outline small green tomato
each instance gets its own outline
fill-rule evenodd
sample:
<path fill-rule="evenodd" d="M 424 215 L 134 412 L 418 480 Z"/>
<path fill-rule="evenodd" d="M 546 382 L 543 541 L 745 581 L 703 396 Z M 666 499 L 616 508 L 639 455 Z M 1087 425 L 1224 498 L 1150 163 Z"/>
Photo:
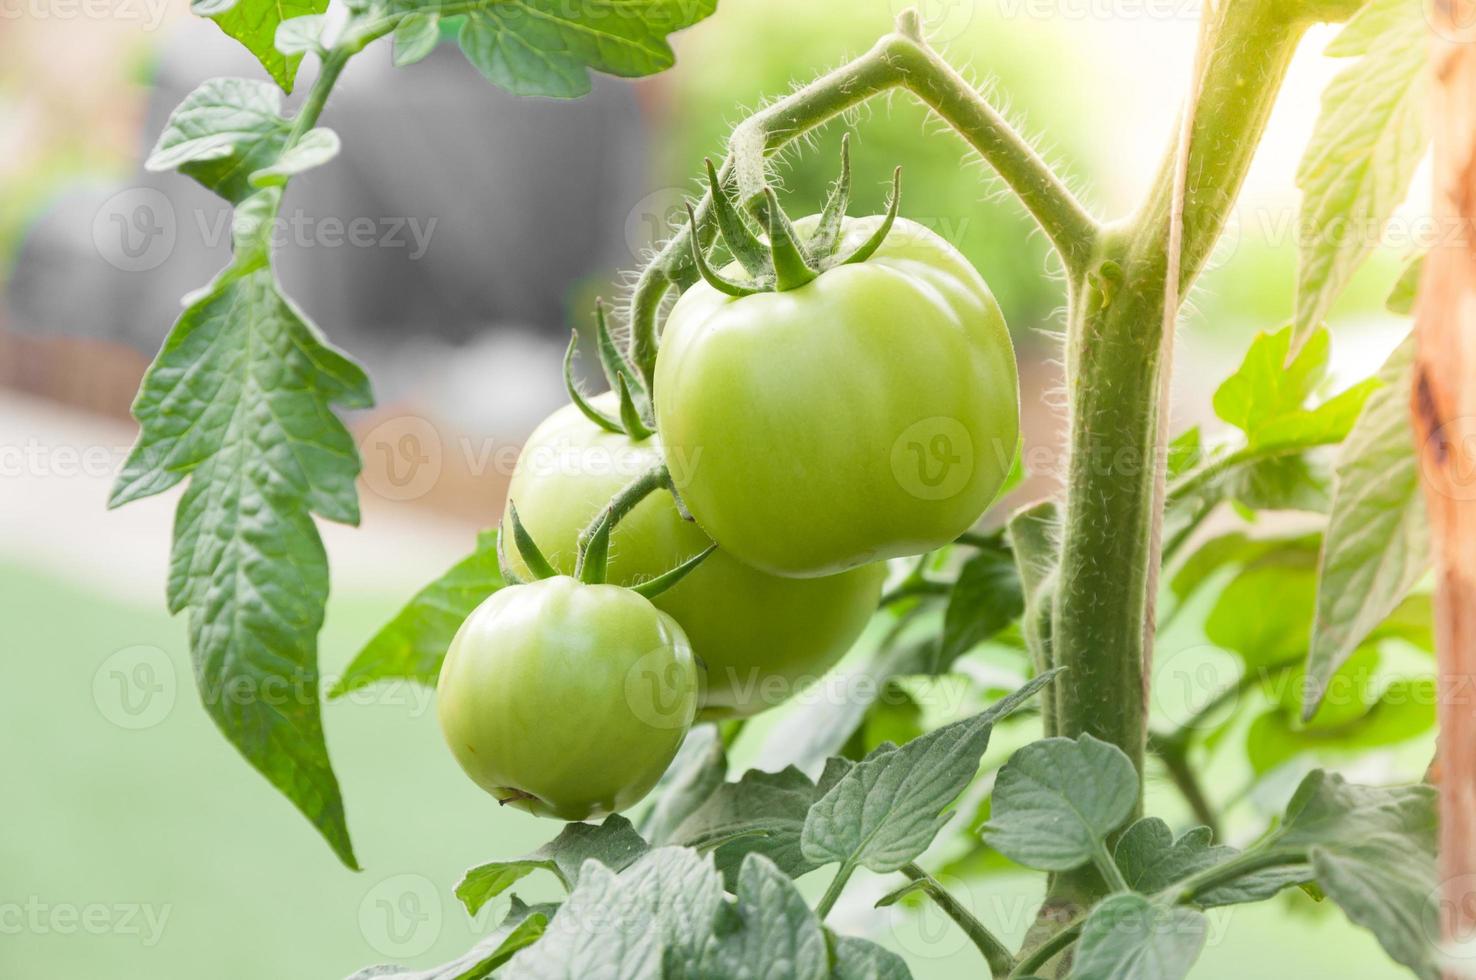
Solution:
<path fill-rule="evenodd" d="M 439 675 L 437 708 L 442 731 L 456 759 L 471 778 L 500 801 L 538 815 L 576 821 L 624 810 L 644 797 L 668 767 L 693 720 L 698 700 L 697 666 L 688 640 L 676 621 L 636 593 L 613 585 L 591 585 L 561 576 L 499 590 L 468 616 L 453 640 Z"/>

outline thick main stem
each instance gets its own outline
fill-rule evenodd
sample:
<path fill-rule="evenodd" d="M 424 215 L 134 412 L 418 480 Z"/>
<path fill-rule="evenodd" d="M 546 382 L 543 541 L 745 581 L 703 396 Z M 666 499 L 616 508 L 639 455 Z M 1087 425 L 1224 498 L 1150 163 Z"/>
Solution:
<path fill-rule="evenodd" d="M 1067 373 L 1071 415 L 1063 538 L 1052 627 L 1055 662 L 1069 668 L 1060 681 L 1059 731 L 1070 738 L 1086 733 L 1118 745 L 1142 769 L 1147 733 L 1147 673 L 1152 640 L 1152 595 L 1157 578 L 1154 531 L 1163 517 L 1155 506 L 1154 480 L 1166 452 L 1159 439 L 1160 385 L 1168 333 L 1164 313 L 1175 167 L 1178 145 L 1171 147 L 1147 201 L 1134 218 L 1102 235 L 1088 273 L 1072 283 L 1068 320 Z M 1221 3 L 1205 36 L 1208 49 L 1196 84 L 1183 205 L 1177 293 L 1182 296 L 1202 268 L 1227 219 L 1296 46 L 1312 18 L 1307 10 L 1283 0 L 1235 0 Z M 1101 880 L 1091 870 L 1057 876 L 1045 914 L 1069 919 L 1074 908 L 1101 893 Z"/>

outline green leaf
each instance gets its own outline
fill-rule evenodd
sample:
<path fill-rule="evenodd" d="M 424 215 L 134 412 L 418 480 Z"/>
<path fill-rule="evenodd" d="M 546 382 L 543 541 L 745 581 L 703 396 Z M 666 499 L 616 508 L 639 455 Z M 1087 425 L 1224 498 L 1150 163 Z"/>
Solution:
<path fill-rule="evenodd" d="M 744 860 L 738 877 L 736 908 L 731 910 L 726 922 L 709 937 L 697 962 L 667 972 L 668 977 L 698 980 L 721 977 L 783 978 L 787 980 L 824 980 L 829 974 L 829 955 L 824 934 L 816 916 L 791 880 L 769 860 L 758 854 L 749 854 Z"/>
<path fill-rule="evenodd" d="M 1175 839 L 1168 825 L 1158 817 L 1145 817 L 1132 824 L 1119 839 L 1114 852 L 1114 859 L 1132 891 L 1150 895 L 1163 890 L 1193 874 L 1221 864 L 1239 855 L 1237 848 L 1212 844 L 1212 833 L 1208 827 L 1194 827 Z M 1283 889 L 1311 879 L 1311 869 L 1302 863 L 1256 871 L 1196 896 L 1195 904 L 1205 908 L 1262 901 L 1271 897 Z"/>
<path fill-rule="evenodd" d="M 283 22 L 307 15 L 326 13 L 329 0 L 211 0 L 192 0 L 191 9 L 195 14 L 214 20 L 222 31 L 242 44 L 255 56 L 284 92 L 291 93 L 302 54 L 285 54 L 278 50 L 275 43 L 278 28 Z"/>
<path fill-rule="evenodd" d="M 1316 710 L 1331 677 L 1420 580 L 1430 565 L 1430 538 L 1407 402 L 1412 382 L 1414 345 L 1411 337 L 1392 354 L 1379 374 L 1384 386 L 1373 395 L 1340 452 L 1335 468 L 1334 494 L 1319 568 L 1315 623 L 1308 660 L 1307 714 Z"/>
<path fill-rule="evenodd" d="M 1356 712 L 1354 717 L 1329 723 L 1301 725 L 1294 711 L 1278 706 L 1264 713 L 1253 722 L 1247 733 L 1247 757 L 1256 774 L 1264 774 L 1303 754 L 1329 752 L 1354 753 L 1401 743 L 1430 730 L 1435 724 L 1435 684 L 1431 678 L 1402 678 L 1392 682 L 1371 705 L 1365 707 L 1361 699 L 1351 699 L 1349 706 Z M 1326 712 L 1320 710 L 1317 721 Z"/>
<path fill-rule="evenodd" d="M 249 176 L 248 181 L 253 188 L 260 188 L 285 184 L 291 177 L 324 164 L 337 156 L 340 150 L 340 139 L 333 130 L 322 127 L 318 127 L 304 134 L 294 145 L 282 152 L 273 165 L 254 172 Z"/>
<path fill-rule="evenodd" d="M 371 967 L 354 974 L 349 980 L 479 980 L 489 976 L 521 949 L 531 945 L 542 936 L 557 906 L 550 904 L 527 906 L 514 896 L 512 906 L 504 920 L 492 934 L 456 960 L 428 970 L 408 970 L 393 966 Z"/>
<path fill-rule="evenodd" d="M 1284 826 L 1268 846 L 1306 850 L 1319 888 L 1342 908 L 1352 922 L 1373 932 L 1388 955 L 1425 980 L 1439 980 L 1441 974 L 1431 939 L 1439 934 L 1434 924 L 1436 890 L 1437 792 L 1429 785 L 1379 788 L 1350 785 L 1341 776 L 1316 769 L 1305 778 L 1287 808 Z"/>
<path fill-rule="evenodd" d="M 362 648 L 329 693 L 332 699 L 383 680 L 410 680 L 434 687 L 446 652 L 459 627 L 472 611 L 503 584 L 498 567 L 496 529 L 480 532 L 474 552 L 421 590 Z"/>
<path fill-rule="evenodd" d="M 717 0 L 585 0 L 577 5 L 558 0 L 490 0 L 468 14 L 458 40 L 467 58 L 489 81 L 515 94 L 568 98 L 580 97 L 590 91 L 589 69 L 624 77 L 637 77 L 659 73 L 675 63 L 666 35 L 690 26 L 713 13 Z"/>
<path fill-rule="evenodd" d="M 239 203 L 255 191 L 248 179 L 253 173 L 275 165 L 290 132 L 290 122 L 281 116 L 281 94 L 271 83 L 237 78 L 217 78 L 208 80 L 188 95 L 173 112 L 144 166 L 154 172 L 177 169 L 233 203 Z"/>
<path fill-rule="evenodd" d="M 810 808 L 840 780 L 851 764 L 836 758 L 829 763 L 817 784 L 793 766 L 775 774 L 751 769 L 736 783 L 724 783 L 672 832 L 671 839 L 688 846 L 701 847 L 736 834 L 751 834 L 718 847 L 714 853 L 717 867 L 730 887 L 736 887 L 738 873 L 748 853 L 760 853 L 793 878 L 818 868 L 824 862 L 808 859 L 801 847 L 801 837 Z"/>
<path fill-rule="evenodd" d="M 1408 262 L 1385 301 L 1385 307 L 1389 312 L 1403 316 L 1412 315 L 1415 307 L 1419 285 L 1423 272 L 1425 254 L 1420 254 Z"/>
<path fill-rule="evenodd" d="M 311 52 L 321 53 L 324 48 L 324 35 L 327 24 L 327 16 L 319 14 L 311 14 L 282 21 L 277 27 L 274 38 L 274 45 L 277 51 L 286 56 L 300 55 Z"/>
<path fill-rule="evenodd" d="M 1058 737 L 1036 741 L 1018 750 L 1000 771 L 994 788 L 991 818 L 985 829 L 985 842 L 1014 861 L 1037 870 L 1068 871 L 1102 854 L 1107 836 L 1122 825 L 1132 813 L 1139 796 L 1139 778 L 1130 758 L 1115 746 L 1085 734 L 1076 740 Z"/>
<path fill-rule="evenodd" d="M 833 962 L 831 980 L 911 980 L 912 975 L 904 960 L 895 954 L 867 940 L 848 936 L 833 936 L 831 943 Z"/>
<path fill-rule="evenodd" d="M 811 809 L 805 821 L 801 844 L 805 858 L 819 865 L 835 861 L 862 866 L 879 873 L 897 870 L 924 852 L 952 813 L 944 811 L 974 778 L 995 723 L 1025 703 L 1056 676 L 1054 672 L 1041 675 L 978 715 L 943 727 L 899 747 L 884 745 L 845 774 Z"/>
<path fill-rule="evenodd" d="M 1205 944 L 1208 924 L 1203 914 L 1191 908 L 1158 906 L 1139 894 L 1122 894 L 1109 897 L 1094 908 L 1083 926 L 1070 976 L 1074 980 L 1181 980 L 1188 975 Z"/>
<path fill-rule="evenodd" d="M 181 315 L 147 373 L 132 410 L 141 432 L 112 491 L 110 507 L 155 494 L 191 477 L 177 510 L 168 592 L 170 611 L 190 610 L 189 629 L 197 680 L 207 711 L 229 740 L 320 829 L 345 864 L 355 865 L 339 789 L 329 762 L 320 719 L 316 638 L 328 592 L 328 562 L 312 514 L 351 525 L 359 520 L 355 481 L 361 465 L 352 438 L 331 407 L 367 407 L 372 401 L 368 381 L 360 368 L 332 347 L 280 291 L 246 220 L 236 261 Z M 275 191 L 237 214 L 256 221 L 275 210 Z"/>
<path fill-rule="evenodd" d="M 657 844 L 677 843 L 675 831 L 723 785 L 727 774 L 727 754 L 717 726 L 709 724 L 695 727 L 688 735 L 674 760 L 651 793 L 654 802 L 641 816 L 637 826 L 644 837 Z"/>
<path fill-rule="evenodd" d="M 684 965 L 696 962 L 713 933 L 714 922 L 724 905 L 721 881 L 710 860 L 687 848 L 664 847 L 649 851 L 618 875 L 595 859 L 584 862 L 574 888 L 551 921 L 543 940 L 517 954 L 508 966 L 510 977 L 579 980 L 598 977 L 645 978 L 680 975 Z"/>
<path fill-rule="evenodd" d="M 440 41 L 441 28 L 439 15 L 434 12 L 415 13 L 400 21 L 393 34 L 393 62 L 396 67 L 406 67 L 422 60 L 432 52 Z"/>
<path fill-rule="evenodd" d="M 1306 656 L 1316 587 L 1317 552 L 1303 538 L 1266 553 L 1247 564 L 1221 592 L 1204 623 L 1205 635 L 1213 644 L 1238 655 L 1250 669 L 1275 666 Z"/>
<path fill-rule="evenodd" d="M 1427 145 L 1425 106 L 1427 99 L 1429 28 L 1421 6 L 1401 0 L 1371 0 L 1328 48 L 1328 55 L 1359 58 L 1334 78 L 1324 92 L 1321 111 L 1296 175 L 1303 197 L 1299 217 L 1299 261 L 1295 322 L 1297 340 L 1306 340 L 1326 317 L 1334 301 L 1363 261 L 1377 246 L 1382 229 L 1404 198 Z"/>
<path fill-rule="evenodd" d="M 456 887 L 455 893 L 471 915 L 476 915 L 486 903 L 535 870 L 546 870 L 554 873 L 567 888 L 572 888 L 585 862 L 593 860 L 615 872 L 623 870 L 648 851 L 649 847 L 626 818 L 612 813 L 602 824 L 568 823 L 558 836 L 529 855 L 516 859 L 486 863 L 468 871 Z"/>
<path fill-rule="evenodd" d="M 932 674 L 945 671 L 963 654 L 1001 631 L 1021 615 L 1024 609 L 1024 597 L 1019 574 L 1011 551 L 1003 547 L 980 548 L 962 567 L 950 593 L 936 661 L 930 666 Z"/>

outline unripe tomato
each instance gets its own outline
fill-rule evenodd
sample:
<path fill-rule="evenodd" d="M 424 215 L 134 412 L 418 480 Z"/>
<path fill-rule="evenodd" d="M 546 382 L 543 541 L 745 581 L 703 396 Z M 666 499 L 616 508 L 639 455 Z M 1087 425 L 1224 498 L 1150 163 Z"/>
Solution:
<path fill-rule="evenodd" d="M 669 766 L 695 716 L 698 688 L 697 667 L 689 644 L 677 622 L 635 592 L 610 585 L 589 585 L 561 576 L 498 590 L 472 612 L 456 634 L 442 666 L 437 687 L 437 708 L 442 731 L 458 762 L 474 781 L 501 801 L 539 815 L 574 821 L 626 809 L 644 797 Z"/>
<path fill-rule="evenodd" d="M 841 575 L 805 580 L 781 578 L 750 568 L 719 550 L 673 588 L 652 600 L 680 623 L 705 668 L 701 718 L 748 716 L 781 702 L 827 670 L 851 647 L 877 607 L 885 566 L 866 566 Z M 598 428 L 570 405 L 545 419 L 525 444 L 508 491 L 526 528 L 555 568 L 567 574 L 574 570 L 578 534 L 622 486 L 663 460 L 657 437 L 639 441 Z M 611 538 L 608 582 L 630 586 L 660 574 L 703 551 L 711 542 L 698 526 L 682 519 L 669 492 L 662 489 L 646 499 L 616 525 Z M 508 558 L 519 573 L 528 571 L 514 548 Z M 593 403 L 613 413 L 615 402 L 607 395 Z"/>
<path fill-rule="evenodd" d="M 725 551 L 756 568 L 786 576 L 823 576 L 889 557 L 920 553 L 949 542 L 976 522 L 1001 488 L 1016 450 L 1019 431 L 1018 382 L 1012 343 L 1000 311 L 982 278 L 953 247 L 924 227 L 899 218 L 878 250 L 864 262 L 833 267 L 800 288 L 733 298 L 700 281 L 684 293 L 667 320 L 654 376 L 656 419 L 675 484 L 697 522 Z M 877 229 L 880 217 L 846 222 L 840 253 L 852 251 Z M 816 219 L 795 223 L 803 232 Z"/>

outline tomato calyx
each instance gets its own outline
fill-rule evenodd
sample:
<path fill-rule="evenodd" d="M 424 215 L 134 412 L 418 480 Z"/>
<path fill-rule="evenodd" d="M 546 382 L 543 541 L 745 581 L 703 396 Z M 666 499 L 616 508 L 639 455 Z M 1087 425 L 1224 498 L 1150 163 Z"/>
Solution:
<path fill-rule="evenodd" d="M 609 328 L 603 301 L 596 299 L 596 344 L 602 368 L 610 389 L 619 395 L 619 418 L 613 418 L 593 405 L 582 393 L 574 376 L 573 365 L 579 339 L 578 330 L 572 331 L 571 340 L 564 357 L 563 372 L 565 387 L 572 403 L 594 424 L 609 432 L 628 435 L 633 440 L 640 441 L 651 436 L 654 430 L 650 392 L 644 380 L 614 339 Z"/>
<path fill-rule="evenodd" d="M 866 261 L 879 248 L 894 224 L 900 202 L 901 168 L 894 170 L 892 191 L 884 219 L 869 239 L 845 256 L 836 256 L 850 193 L 849 137 L 842 140 L 841 174 L 831 192 L 814 232 L 804 240 L 779 204 L 773 189 L 767 187 L 752 205 L 759 222 L 766 227 L 767 237 L 761 235 L 752 220 L 734 201 L 709 158 L 706 165 L 718 234 L 729 252 L 750 278 L 746 281 L 734 280 L 713 269 L 700 242 L 696 214 L 690 202 L 687 206 L 693 262 L 701 279 L 717 291 L 738 298 L 762 292 L 787 291 L 804 286 L 832 267 Z"/>
<path fill-rule="evenodd" d="M 618 493 L 579 536 L 574 578 L 586 584 L 606 584 L 611 532 L 621 519 L 628 514 L 643 500 L 658 489 L 672 490 L 672 480 L 665 466 L 656 466 L 637 477 Z M 508 500 L 508 521 L 511 525 L 511 536 L 525 565 L 535 580 L 553 578 L 561 574 L 554 568 L 523 523 L 513 500 Z M 628 588 L 647 599 L 653 599 L 672 588 L 704 562 L 718 547 L 711 543 L 707 548 L 691 558 L 662 573 Z M 502 533 L 498 541 L 498 559 L 503 578 L 511 585 L 526 584 L 527 579 L 517 573 L 508 560 L 505 544 L 508 534 Z"/>

